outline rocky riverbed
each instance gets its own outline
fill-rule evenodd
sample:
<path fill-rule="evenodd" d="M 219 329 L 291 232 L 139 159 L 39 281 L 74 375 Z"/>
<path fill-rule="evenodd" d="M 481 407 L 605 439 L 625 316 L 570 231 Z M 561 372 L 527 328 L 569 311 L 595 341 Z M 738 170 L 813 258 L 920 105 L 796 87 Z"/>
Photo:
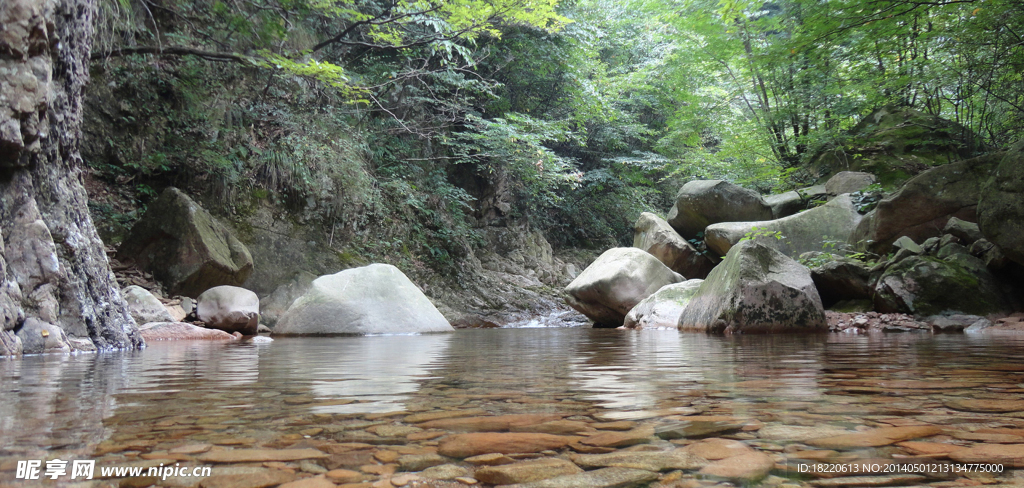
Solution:
<path fill-rule="evenodd" d="M 752 484 L 777 487 L 921 485 L 947 487 L 1016 482 L 1024 467 L 1024 376 L 1018 339 L 908 334 L 886 334 L 716 338 L 661 331 L 563 329 L 479 330 L 437 335 L 318 339 L 279 339 L 269 344 L 159 344 L 135 355 L 65 358 L 32 357 L 2 364 L 5 391 L 20 390 L 19 397 L 0 399 L 3 416 L 0 479 L 24 487 L 15 477 L 18 460 L 91 459 L 99 466 L 212 467 L 209 477 L 111 477 L 80 486 L 255 487 L 403 487 L 514 486 L 527 487 L 690 487 Z M 1002 472 L 961 471 L 966 463 L 996 464 Z M 96 361 L 106 364 L 98 382 L 81 381 Z"/>

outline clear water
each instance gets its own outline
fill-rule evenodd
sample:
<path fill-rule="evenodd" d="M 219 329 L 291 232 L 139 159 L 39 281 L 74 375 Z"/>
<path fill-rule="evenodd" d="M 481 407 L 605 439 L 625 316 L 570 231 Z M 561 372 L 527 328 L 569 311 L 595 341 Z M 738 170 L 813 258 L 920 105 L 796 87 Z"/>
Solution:
<path fill-rule="evenodd" d="M 957 432 L 989 427 L 1024 427 L 1021 413 L 952 412 L 942 402 L 958 398 L 1021 399 L 1024 392 L 1024 338 L 925 334 L 712 337 L 661 330 L 647 331 L 536 328 L 467 330 L 435 335 L 278 339 L 270 343 L 167 342 L 151 344 L 145 351 L 69 357 L 37 356 L 0 362 L 0 483 L 13 479 L 16 460 L 61 457 L 116 463 L 137 460 L 141 454 L 196 442 L 245 447 L 282 446 L 299 439 L 337 438 L 338 432 L 296 434 L 312 427 L 374 418 L 399 423 L 402 417 L 381 415 L 388 412 L 425 412 L 473 408 L 496 414 L 557 412 L 583 419 L 632 419 L 653 423 L 695 415 L 732 416 L 751 423 L 858 428 L 926 422 Z M 795 440 L 761 440 L 755 431 L 738 437 L 768 452 L 784 453 Z M 908 453 L 891 446 L 855 455 L 899 457 Z M 951 439 L 967 447 L 976 441 Z"/>

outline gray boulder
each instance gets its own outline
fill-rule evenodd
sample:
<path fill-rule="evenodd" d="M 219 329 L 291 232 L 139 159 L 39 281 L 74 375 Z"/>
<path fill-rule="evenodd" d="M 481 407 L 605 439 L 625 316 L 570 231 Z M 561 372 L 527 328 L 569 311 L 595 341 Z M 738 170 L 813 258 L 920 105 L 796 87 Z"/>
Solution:
<path fill-rule="evenodd" d="M 720 223 L 711 225 L 705 230 L 705 241 L 710 249 L 721 255 L 725 254 L 748 233 L 756 227 L 759 231 L 780 232 L 783 238 L 757 237 L 758 241 L 776 249 L 788 256 L 798 256 L 804 252 L 821 251 L 826 237 L 845 243 L 862 219 L 849 195 L 841 195 L 824 205 L 791 216 L 769 221 Z"/>
<path fill-rule="evenodd" d="M 682 276 L 667 267 L 651 254 L 635 248 L 612 248 L 602 254 L 565 288 L 567 303 L 574 308 L 595 321 L 597 327 L 617 327 L 623 325 L 626 314 L 642 300 L 666 285 L 686 280 Z"/>
<path fill-rule="evenodd" d="M 955 236 L 966 246 L 970 246 L 975 242 L 983 238 L 983 236 L 977 223 L 963 221 L 955 217 L 950 218 L 943 230 L 943 233 Z"/>
<path fill-rule="evenodd" d="M 141 219 L 131 230 L 118 252 L 118 260 L 133 261 L 141 268 L 150 272 L 165 285 L 169 293 L 190 296 L 196 296 L 210 288 L 220 285 L 242 285 L 253 270 L 253 260 L 248 250 L 226 227 L 177 188 L 169 187 L 149 206 Z"/>
<path fill-rule="evenodd" d="M 746 333 L 807 332 L 827 332 L 828 328 L 822 303 L 808 269 L 771 247 L 755 241 L 743 241 L 732 248 L 722 263 L 712 271 L 685 308 L 680 318 L 679 329 L 686 331 L 733 334 Z"/>
<path fill-rule="evenodd" d="M 256 294 L 249 290 L 239 287 L 223 285 L 212 288 L 204 292 L 197 298 L 196 315 L 207 327 L 228 332 L 239 332 L 245 335 L 256 335 L 259 319 L 259 300 Z"/>
<path fill-rule="evenodd" d="M 310 272 L 300 271 L 293 276 L 292 279 L 276 288 L 270 295 L 260 300 L 260 307 L 261 321 L 272 328 L 284 313 L 291 305 L 297 299 L 307 292 L 312 286 L 312 282 L 318 277 Z"/>
<path fill-rule="evenodd" d="M 643 212 L 634 225 L 635 232 L 633 246 L 649 253 L 654 256 L 671 269 L 687 278 L 704 278 L 716 264 L 708 257 L 701 253 L 682 237 L 664 220 L 652 213 Z"/>
<path fill-rule="evenodd" d="M 313 281 L 310 289 L 290 306 L 277 323 L 275 333 L 288 335 L 365 334 L 442 332 L 455 330 L 417 286 L 396 267 L 385 264 L 372 264 L 364 267 L 348 269 L 335 274 L 322 276 Z"/>
<path fill-rule="evenodd" d="M 999 270 L 1004 268 L 1008 264 L 1008 260 L 1003 252 L 996 246 L 984 238 L 976 241 L 972 244 L 969 250 L 971 254 L 981 259 L 985 262 L 987 268 L 991 270 Z"/>
<path fill-rule="evenodd" d="M 58 326 L 30 317 L 25 320 L 21 327 L 17 331 L 17 336 L 21 341 L 23 354 L 64 353 L 72 352 L 73 348 L 65 332 Z"/>
<path fill-rule="evenodd" d="M 634 306 L 626 316 L 624 326 L 628 328 L 635 329 L 677 328 L 681 314 L 703 281 L 702 279 L 692 279 L 683 282 L 666 285 Z"/>
<path fill-rule="evenodd" d="M 722 180 L 695 180 L 687 183 L 681 187 L 668 217 L 668 223 L 685 238 L 694 238 L 708 226 L 715 223 L 726 222 L 770 220 L 772 216 L 772 210 L 758 193 Z"/>
<path fill-rule="evenodd" d="M 920 315 L 937 315 L 950 312 L 957 312 L 982 316 L 1002 311 L 1007 308 L 1005 299 L 995 278 L 980 259 L 965 253 L 956 253 L 948 256 L 944 259 L 932 256 L 909 256 L 887 267 L 875 286 L 875 307 L 882 312 L 897 312 Z"/>
<path fill-rule="evenodd" d="M 128 305 L 129 312 L 138 325 L 141 325 L 152 322 L 174 322 L 175 320 L 164 306 L 160 300 L 146 289 L 136 285 L 132 285 L 125 288 L 122 293 Z"/>
<path fill-rule="evenodd" d="M 812 202 L 816 200 L 826 200 L 828 196 L 825 185 L 817 185 L 809 187 L 773 195 L 767 195 L 763 197 L 764 201 L 768 204 L 772 211 L 772 219 L 777 219 L 791 215 L 807 209 Z"/>
<path fill-rule="evenodd" d="M 825 187 L 828 194 L 834 196 L 847 193 L 857 192 L 866 188 L 877 181 L 876 176 L 870 173 L 863 172 L 843 171 L 834 175 L 825 183 Z"/>
<path fill-rule="evenodd" d="M 850 243 L 860 245 L 877 254 L 888 254 L 894 241 L 903 236 L 908 236 L 916 242 L 922 242 L 931 237 L 938 237 L 950 219 L 954 217 L 970 222 L 977 222 L 977 209 L 982 186 L 989 178 L 995 166 L 995 158 L 990 155 L 957 162 L 933 168 L 911 179 L 896 193 L 880 201 L 875 209 L 865 216 L 850 239 Z"/>
<path fill-rule="evenodd" d="M 866 263 L 843 256 L 820 253 L 806 253 L 800 257 L 812 262 L 810 269 L 812 278 L 825 307 L 829 307 L 846 300 L 870 299 L 874 288 L 870 287 L 870 268 Z"/>
<path fill-rule="evenodd" d="M 1024 139 L 1013 146 L 1002 159 L 995 171 L 994 177 L 987 181 L 978 203 L 978 213 L 980 230 L 989 241 L 999 247 L 1007 258 L 1019 264 L 1024 264 Z"/>

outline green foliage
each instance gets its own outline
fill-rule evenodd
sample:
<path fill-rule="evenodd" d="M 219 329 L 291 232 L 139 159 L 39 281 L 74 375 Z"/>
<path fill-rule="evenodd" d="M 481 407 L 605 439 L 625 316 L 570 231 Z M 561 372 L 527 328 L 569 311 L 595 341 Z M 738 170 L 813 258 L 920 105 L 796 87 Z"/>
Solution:
<path fill-rule="evenodd" d="M 772 231 L 766 228 L 753 227 L 747 232 L 746 232 L 739 242 L 748 241 L 755 241 L 761 238 L 773 238 L 777 240 L 781 240 L 785 238 L 781 231 Z"/>
<path fill-rule="evenodd" d="M 830 236 L 822 236 L 822 252 L 814 253 L 808 253 L 798 258 L 798 262 L 809 268 L 817 268 L 833 261 L 839 258 L 846 258 L 856 260 L 871 265 L 875 263 L 879 260 L 879 255 L 872 253 L 858 250 L 845 241 L 834 238 Z"/>

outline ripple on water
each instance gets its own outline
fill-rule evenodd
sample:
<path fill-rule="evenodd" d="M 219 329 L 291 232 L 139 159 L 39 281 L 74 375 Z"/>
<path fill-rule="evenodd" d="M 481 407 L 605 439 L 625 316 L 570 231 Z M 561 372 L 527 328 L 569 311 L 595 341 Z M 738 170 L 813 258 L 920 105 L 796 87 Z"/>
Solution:
<path fill-rule="evenodd" d="M 945 335 L 712 337 L 655 331 L 536 328 L 462 331 L 412 336 L 282 338 L 269 343 L 159 343 L 143 351 L 73 357 L 39 356 L 0 362 L 0 479 L 11 479 L 18 459 L 97 459 L 100 465 L 213 465 L 221 477 L 253 476 L 287 480 L 316 475 L 339 482 L 391 479 L 416 485 L 433 476 L 469 478 L 486 462 L 438 456 L 438 448 L 493 457 L 501 466 L 536 458 L 615 454 L 607 459 L 674 459 L 690 452 L 712 452 L 697 439 L 717 435 L 751 458 L 699 459 L 692 469 L 672 468 L 651 476 L 649 464 L 582 465 L 583 473 L 567 468 L 568 483 L 602 483 L 628 474 L 641 482 L 716 484 L 698 478 L 700 467 L 719 462 L 707 473 L 727 473 L 732 482 L 780 483 L 779 474 L 803 485 L 816 477 L 777 469 L 802 463 L 854 463 L 868 458 L 900 463 L 909 456 L 928 455 L 947 464 L 946 456 L 975 460 L 1017 450 L 1024 444 L 1024 349 L 1019 339 Z M 547 476 L 551 463 L 533 463 L 502 471 L 502 476 Z M 903 478 L 843 482 L 856 484 L 910 482 Z M 949 474 L 911 482 L 939 483 L 962 476 Z M 766 458 L 777 467 L 764 482 Z M 1012 474 L 974 474 L 975 481 Z M 399 468 L 418 473 L 400 478 Z"/>

